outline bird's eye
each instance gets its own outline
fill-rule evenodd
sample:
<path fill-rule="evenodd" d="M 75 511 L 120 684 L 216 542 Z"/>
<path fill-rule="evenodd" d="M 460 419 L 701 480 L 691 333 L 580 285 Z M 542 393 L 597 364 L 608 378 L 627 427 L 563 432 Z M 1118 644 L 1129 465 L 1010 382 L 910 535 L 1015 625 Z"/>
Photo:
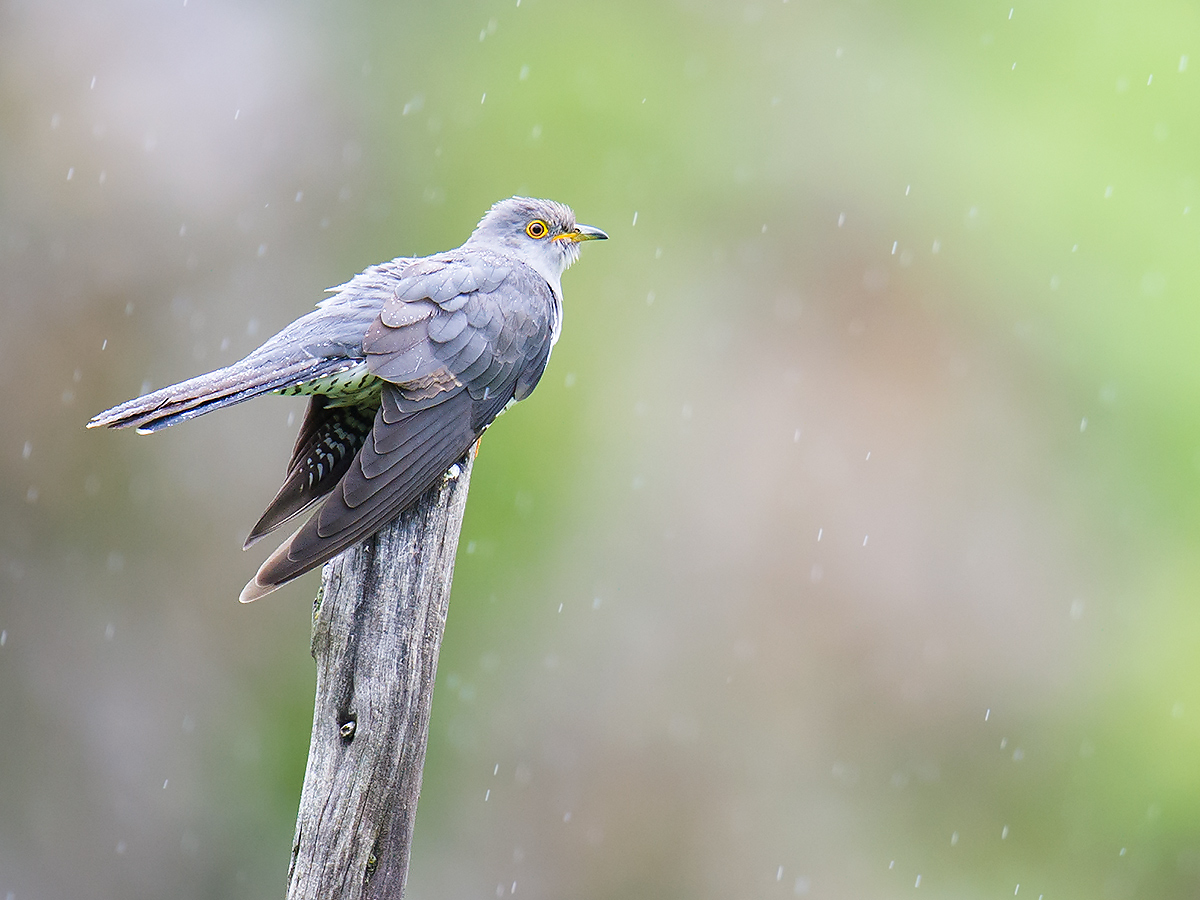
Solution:
<path fill-rule="evenodd" d="M 546 223 L 539 219 L 535 219 L 528 224 L 526 228 L 526 232 L 528 236 L 534 239 L 540 239 L 546 236 L 548 232 L 548 227 Z"/>

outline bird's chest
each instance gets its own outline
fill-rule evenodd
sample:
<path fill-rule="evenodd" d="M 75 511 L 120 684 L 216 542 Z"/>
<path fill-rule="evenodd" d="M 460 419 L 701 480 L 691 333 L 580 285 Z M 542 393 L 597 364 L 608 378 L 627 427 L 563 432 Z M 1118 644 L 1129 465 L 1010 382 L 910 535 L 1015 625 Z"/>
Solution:
<path fill-rule="evenodd" d="M 344 406 L 355 406 L 378 402 L 382 387 L 383 381 L 370 372 L 365 361 L 352 365 L 341 371 L 329 374 L 306 382 L 280 389 L 277 393 L 287 396 L 304 395 L 302 396 L 322 395 L 328 398 L 327 406 L 333 407 Z"/>

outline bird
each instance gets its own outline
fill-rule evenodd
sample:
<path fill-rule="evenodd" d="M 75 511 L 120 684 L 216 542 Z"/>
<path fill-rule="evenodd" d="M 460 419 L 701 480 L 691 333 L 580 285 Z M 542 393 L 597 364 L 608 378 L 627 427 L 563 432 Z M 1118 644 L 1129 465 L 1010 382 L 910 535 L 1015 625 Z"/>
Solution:
<path fill-rule="evenodd" d="M 260 598 L 370 536 L 398 516 L 471 449 L 500 413 L 535 390 L 563 326 L 561 274 L 579 258 L 582 242 L 608 239 L 601 229 L 577 223 L 570 207 L 552 200 L 514 197 L 494 203 L 460 248 L 424 257 L 401 257 L 372 266 L 326 293 L 332 294 L 236 363 L 124 402 L 91 418 L 86 427 L 132 428 L 147 434 L 266 393 L 310 397 L 281 488 L 247 537 L 243 550 L 291 519 L 319 504 L 316 512 L 267 558 L 238 598 L 245 604 Z"/>

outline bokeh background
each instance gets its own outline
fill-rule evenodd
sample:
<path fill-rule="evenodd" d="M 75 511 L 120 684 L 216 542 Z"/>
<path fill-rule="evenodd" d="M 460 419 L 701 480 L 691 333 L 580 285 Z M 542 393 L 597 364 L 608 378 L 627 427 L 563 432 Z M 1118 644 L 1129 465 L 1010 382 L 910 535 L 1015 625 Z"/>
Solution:
<path fill-rule="evenodd" d="M 84 431 L 89 416 L 128 397 L 237 359 L 369 263 L 457 246 L 491 202 L 516 193 L 556 197 L 611 234 L 565 276 L 566 328 L 540 388 L 487 434 L 473 480 L 441 662 L 408 895 L 414 898 L 1103 898 L 1200 896 L 1200 351 L 1200 13 L 1191 3 L 475 0 L 435 4 L 191 0 L 4 0 L 0 17 L 0 896 L 9 900 L 281 897 L 310 729 L 314 669 L 307 642 L 316 573 L 249 608 L 235 599 L 272 542 L 242 553 L 241 540 L 279 484 L 303 401 L 270 397 L 151 437 Z"/>

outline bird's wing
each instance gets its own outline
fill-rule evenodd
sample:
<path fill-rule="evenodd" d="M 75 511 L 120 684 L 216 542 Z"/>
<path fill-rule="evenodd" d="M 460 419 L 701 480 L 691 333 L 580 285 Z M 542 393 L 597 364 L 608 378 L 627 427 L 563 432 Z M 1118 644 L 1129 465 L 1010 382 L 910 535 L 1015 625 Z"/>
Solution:
<path fill-rule="evenodd" d="M 302 512 L 330 492 L 345 473 L 373 427 L 373 416 L 370 410 L 355 406 L 329 406 L 327 398 L 316 394 L 311 399 L 294 448 L 284 484 L 247 538 L 244 547 L 248 547 L 289 519 Z"/>
<path fill-rule="evenodd" d="M 375 417 L 376 424 L 340 482 L 314 516 L 269 557 L 240 595 L 243 602 L 250 602 L 324 562 L 378 530 L 414 502 L 450 466 L 465 455 L 479 435 L 470 426 L 472 400 L 464 391 L 438 404 L 411 413 L 399 413 L 398 386 L 385 385 L 382 405 Z"/>
<path fill-rule="evenodd" d="M 388 301 L 362 342 L 371 372 L 386 380 L 371 434 L 319 511 L 265 562 L 243 593 L 243 601 L 253 600 L 323 562 L 373 533 L 409 506 L 469 449 L 499 412 L 512 400 L 527 396 L 547 363 L 556 309 L 546 281 L 518 264 L 492 265 L 490 261 L 444 261 L 423 263 L 423 270 L 401 280 L 394 299 Z"/>
<path fill-rule="evenodd" d="M 431 260 L 410 269 L 363 339 L 368 368 L 374 375 L 400 386 L 400 404 L 407 412 L 429 407 L 464 390 L 476 401 L 472 424 L 481 432 L 510 400 L 528 396 L 548 361 L 558 311 L 554 296 L 544 278 L 522 263 L 485 253 L 475 253 L 468 259 Z"/>

